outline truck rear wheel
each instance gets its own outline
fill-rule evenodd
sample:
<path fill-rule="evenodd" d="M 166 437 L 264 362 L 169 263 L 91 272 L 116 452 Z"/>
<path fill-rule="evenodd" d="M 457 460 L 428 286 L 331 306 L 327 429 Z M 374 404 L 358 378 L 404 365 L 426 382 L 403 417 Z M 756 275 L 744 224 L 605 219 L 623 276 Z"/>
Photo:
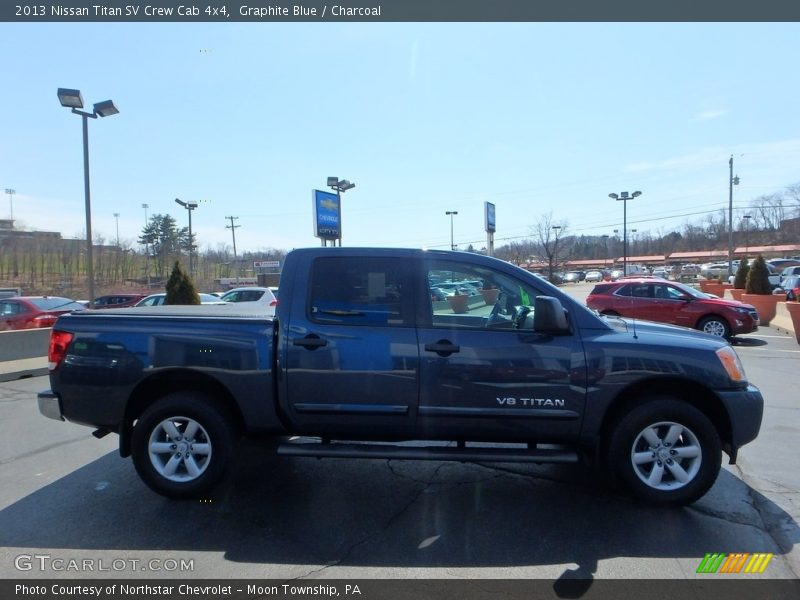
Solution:
<path fill-rule="evenodd" d="M 138 420 L 133 431 L 132 442 L 132 454 L 135 467 L 142 480 L 154 491 L 169 498 L 195 498 L 209 492 L 223 477 L 232 452 L 234 436 L 230 419 L 222 409 L 206 396 L 189 392 L 177 392 L 164 397 L 148 408 Z"/>
<path fill-rule="evenodd" d="M 671 397 L 658 397 L 646 401 L 621 418 L 611 435 L 609 447 L 609 463 L 617 476 L 637 498 L 649 504 L 666 507 L 687 505 L 697 500 L 711 488 L 719 473 L 721 461 L 721 443 L 717 432 L 710 420 L 700 411 L 687 403 Z"/>

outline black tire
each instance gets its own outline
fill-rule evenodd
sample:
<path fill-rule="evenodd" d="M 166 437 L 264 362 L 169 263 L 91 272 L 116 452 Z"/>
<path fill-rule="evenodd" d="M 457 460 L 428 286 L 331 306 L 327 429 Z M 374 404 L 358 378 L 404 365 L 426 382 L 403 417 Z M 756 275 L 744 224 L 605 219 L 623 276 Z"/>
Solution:
<path fill-rule="evenodd" d="M 697 329 L 709 334 L 726 339 L 730 339 L 731 335 L 731 328 L 726 319 L 718 316 L 709 316 L 702 319 L 698 322 Z"/>
<path fill-rule="evenodd" d="M 721 445 L 718 433 L 709 419 L 701 411 L 685 402 L 672 397 L 658 397 L 647 400 L 624 415 L 611 433 L 609 444 L 609 465 L 615 475 L 636 498 L 650 505 L 669 507 L 688 505 L 702 497 L 713 485 L 719 473 L 721 464 Z"/>
<path fill-rule="evenodd" d="M 208 493 L 224 476 L 232 453 L 235 439 L 232 421 L 226 411 L 207 396 L 191 392 L 177 392 L 164 397 L 148 408 L 138 420 L 132 434 L 132 455 L 135 467 L 142 480 L 154 491 L 164 496 L 175 499 L 198 498 Z M 189 433 L 190 439 L 183 438 L 183 433 Z"/>

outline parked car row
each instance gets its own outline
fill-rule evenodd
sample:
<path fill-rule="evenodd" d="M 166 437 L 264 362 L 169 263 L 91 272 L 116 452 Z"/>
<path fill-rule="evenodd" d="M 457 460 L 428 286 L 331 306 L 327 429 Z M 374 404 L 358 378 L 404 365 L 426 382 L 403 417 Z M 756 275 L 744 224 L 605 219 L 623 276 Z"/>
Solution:
<path fill-rule="evenodd" d="M 96 310 L 164 305 L 166 292 L 148 295 L 138 294 L 111 294 L 98 297 L 92 303 L 72 300 L 68 298 L 55 296 L 15 296 L 0 299 L 0 331 L 51 327 L 60 315 L 79 310 Z M 232 303 L 240 303 L 260 308 L 266 316 L 273 316 L 277 302 L 276 296 L 277 288 L 251 286 L 233 289 L 223 294 L 221 298 L 211 294 L 199 293 L 202 305 L 226 305 Z"/>

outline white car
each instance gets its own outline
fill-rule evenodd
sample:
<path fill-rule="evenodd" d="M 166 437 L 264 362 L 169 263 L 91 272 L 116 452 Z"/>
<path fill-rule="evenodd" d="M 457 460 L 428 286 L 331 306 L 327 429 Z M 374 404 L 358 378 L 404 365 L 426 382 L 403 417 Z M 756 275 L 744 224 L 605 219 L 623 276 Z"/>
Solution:
<path fill-rule="evenodd" d="M 256 307 L 263 308 L 267 316 L 274 316 L 277 304 L 277 300 L 274 294 L 268 287 L 247 286 L 231 289 L 222 296 L 221 300 L 225 302 L 235 303 L 239 303 L 245 306 L 249 305 Z"/>
<path fill-rule="evenodd" d="M 599 282 L 603 280 L 603 272 L 596 270 L 591 270 L 586 273 L 584 280 L 586 282 Z"/>
<path fill-rule="evenodd" d="M 159 306 L 164 305 L 166 297 L 166 293 L 158 293 L 147 296 L 134 305 L 135 307 L 146 306 Z M 201 293 L 199 295 L 201 303 L 204 305 L 227 304 L 218 297 L 211 294 Z"/>

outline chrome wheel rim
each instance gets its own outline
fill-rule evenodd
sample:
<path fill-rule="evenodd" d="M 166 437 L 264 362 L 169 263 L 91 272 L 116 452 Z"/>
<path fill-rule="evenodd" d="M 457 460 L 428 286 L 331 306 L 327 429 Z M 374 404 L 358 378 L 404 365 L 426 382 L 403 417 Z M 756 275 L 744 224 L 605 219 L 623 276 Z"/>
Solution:
<path fill-rule="evenodd" d="M 692 482 L 699 472 L 702 461 L 702 450 L 697 437 L 688 427 L 676 422 L 659 422 L 648 426 L 639 433 L 635 439 L 631 451 L 631 462 L 637 477 L 650 488 L 661 491 L 673 491 L 681 488 Z"/>
<path fill-rule="evenodd" d="M 725 333 L 725 325 L 721 322 L 717 320 L 713 320 L 705 323 L 703 327 L 703 332 L 719 337 L 724 337 Z"/>
<path fill-rule="evenodd" d="M 174 416 L 161 421 L 153 430 L 149 438 L 148 449 L 151 463 L 159 475 L 172 482 L 183 483 L 197 479 L 207 470 L 212 454 L 212 447 L 209 435 L 200 423 L 191 418 L 182 416 Z"/>

